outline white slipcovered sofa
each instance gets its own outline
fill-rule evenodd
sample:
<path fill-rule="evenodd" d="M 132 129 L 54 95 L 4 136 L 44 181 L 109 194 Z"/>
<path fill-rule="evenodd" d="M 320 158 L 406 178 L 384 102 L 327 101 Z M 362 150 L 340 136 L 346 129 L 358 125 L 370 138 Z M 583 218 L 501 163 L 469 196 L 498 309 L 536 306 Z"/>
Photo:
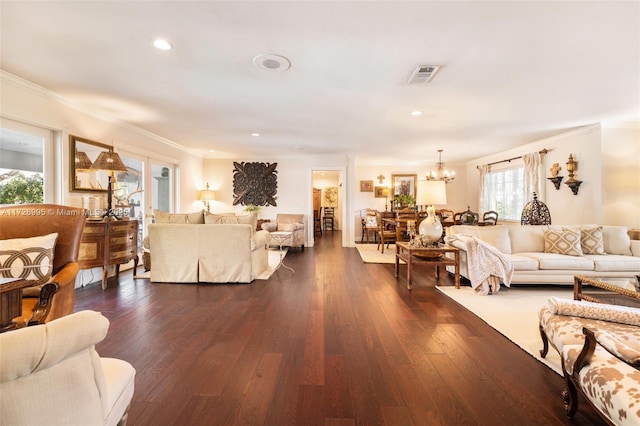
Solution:
<path fill-rule="evenodd" d="M 256 231 L 257 220 L 254 215 L 237 216 L 233 215 L 220 215 L 207 213 L 163 214 L 171 217 L 165 217 L 156 211 L 155 216 L 158 222 L 148 225 L 148 243 L 151 262 L 150 282 L 193 283 L 201 282 L 212 283 L 250 283 L 268 268 L 268 248 L 270 237 L 268 231 Z"/>
<path fill-rule="evenodd" d="M 81 311 L 52 321 L 42 325 L 28 327 L 0 334 L 0 424 L 9 426 L 26 425 L 109 425 L 124 424 L 134 389 L 135 370 L 127 361 L 100 357 L 94 346 L 107 336 L 109 321 L 97 311 Z"/>
<path fill-rule="evenodd" d="M 460 249 L 460 274 L 468 279 L 466 245 L 462 239 L 455 238 L 459 234 L 475 237 L 496 248 L 507 257 L 514 267 L 511 284 L 573 284 L 575 275 L 590 276 L 617 282 L 622 281 L 637 283 L 636 276 L 640 274 L 640 241 L 630 239 L 627 228 L 623 226 L 575 225 L 564 226 L 556 225 L 502 225 L 481 227 L 464 225 L 457 225 L 446 228 L 445 241 Z M 453 267 L 448 266 L 447 270 L 453 273 Z"/>

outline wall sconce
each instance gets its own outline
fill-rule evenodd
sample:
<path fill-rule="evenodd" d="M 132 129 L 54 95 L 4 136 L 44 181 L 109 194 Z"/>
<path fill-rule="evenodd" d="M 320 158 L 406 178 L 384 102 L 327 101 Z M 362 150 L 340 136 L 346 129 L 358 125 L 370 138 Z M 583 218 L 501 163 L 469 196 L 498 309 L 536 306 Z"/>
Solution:
<path fill-rule="evenodd" d="M 577 194 L 580 186 L 582 182 L 574 178 L 577 167 L 577 163 L 573 157 L 571 153 L 566 164 L 567 171 L 569 177 L 565 184 L 569 186 L 575 196 Z"/>
<path fill-rule="evenodd" d="M 380 184 L 384 184 L 383 183 L 385 179 L 385 176 L 382 174 L 381 174 L 376 178 L 378 179 Z"/>
<path fill-rule="evenodd" d="M 564 177 L 562 176 L 558 176 L 558 174 L 561 169 L 561 168 L 558 163 L 553 163 L 552 167 L 550 169 L 551 177 L 547 178 L 549 180 L 554 184 L 556 190 L 560 190 L 560 185 Z"/>
<path fill-rule="evenodd" d="M 207 212 L 210 212 L 210 201 L 214 201 L 215 199 L 215 193 L 212 189 L 211 191 L 208 183 L 207 181 L 206 185 L 205 190 L 200 191 L 199 198 L 199 200 L 203 201 L 204 204 Z"/>

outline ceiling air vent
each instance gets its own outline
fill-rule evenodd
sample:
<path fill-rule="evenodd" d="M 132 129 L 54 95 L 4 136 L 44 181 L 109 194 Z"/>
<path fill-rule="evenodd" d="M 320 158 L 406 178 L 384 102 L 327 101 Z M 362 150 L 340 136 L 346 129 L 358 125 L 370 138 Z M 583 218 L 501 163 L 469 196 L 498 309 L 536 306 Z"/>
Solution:
<path fill-rule="evenodd" d="M 419 65 L 413 73 L 408 82 L 410 84 L 430 82 L 433 78 L 440 68 L 440 66 L 434 65 Z"/>

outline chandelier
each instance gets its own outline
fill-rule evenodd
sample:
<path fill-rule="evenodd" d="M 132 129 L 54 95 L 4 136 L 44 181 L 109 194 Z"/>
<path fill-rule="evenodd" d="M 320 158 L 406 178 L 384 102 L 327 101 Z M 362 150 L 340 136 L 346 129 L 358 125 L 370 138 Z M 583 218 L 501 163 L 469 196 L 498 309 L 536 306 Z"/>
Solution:
<path fill-rule="evenodd" d="M 441 159 L 441 154 L 443 150 L 439 149 L 438 151 L 439 155 L 439 159 L 436 165 L 437 169 L 428 173 L 426 177 L 427 180 L 439 180 L 448 183 L 455 179 L 455 171 L 449 171 L 444 169 L 444 164 Z"/>

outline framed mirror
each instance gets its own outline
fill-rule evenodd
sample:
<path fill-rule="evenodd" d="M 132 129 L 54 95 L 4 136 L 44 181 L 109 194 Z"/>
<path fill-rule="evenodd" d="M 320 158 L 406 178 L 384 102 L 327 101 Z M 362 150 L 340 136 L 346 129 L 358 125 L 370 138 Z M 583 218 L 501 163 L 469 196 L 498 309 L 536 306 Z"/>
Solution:
<path fill-rule="evenodd" d="M 101 152 L 114 150 L 111 146 L 79 137 L 70 135 L 70 191 L 75 192 L 107 192 L 109 176 L 109 172 L 101 170 L 90 169 L 90 167 L 96 160 Z"/>

